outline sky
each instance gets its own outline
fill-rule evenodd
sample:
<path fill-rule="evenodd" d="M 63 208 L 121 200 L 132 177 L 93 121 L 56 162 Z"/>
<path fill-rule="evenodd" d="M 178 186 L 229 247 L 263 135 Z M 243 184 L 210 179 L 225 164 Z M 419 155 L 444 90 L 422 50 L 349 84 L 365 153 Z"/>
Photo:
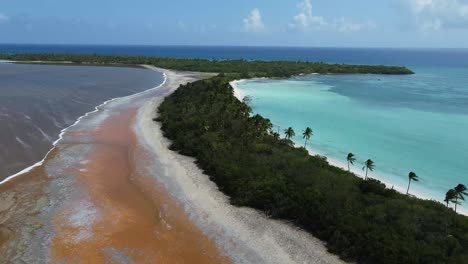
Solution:
<path fill-rule="evenodd" d="M 72 0 L 0 0 L 0 43 L 72 44 L 153 45 L 214 45 L 344 47 L 439 47 L 468 48 L 468 0 L 269 0 L 239 0 L 231 1 L 209 0 Z"/>

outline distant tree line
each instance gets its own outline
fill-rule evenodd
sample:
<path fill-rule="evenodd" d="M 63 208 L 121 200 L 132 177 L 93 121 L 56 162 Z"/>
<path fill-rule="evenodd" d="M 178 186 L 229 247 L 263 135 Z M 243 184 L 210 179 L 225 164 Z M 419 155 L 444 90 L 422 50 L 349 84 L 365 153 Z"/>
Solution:
<path fill-rule="evenodd" d="M 468 263 L 468 218 L 459 214 L 444 204 L 435 201 L 423 200 L 388 189 L 382 182 L 371 178 L 362 179 L 352 173 L 330 165 L 324 156 L 310 156 L 304 147 L 295 147 L 291 139 L 296 134 L 292 128 L 285 129 L 283 138 L 274 130 L 271 122 L 259 115 L 252 115 L 251 107 L 233 97 L 233 89 L 228 83 L 240 75 L 224 75 L 188 84 L 180 87 L 160 105 L 157 121 L 161 122 L 164 135 L 172 140 L 171 149 L 196 158 L 198 164 L 230 199 L 231 203 L 238 206 L 248 206 L 262 211 L 270 217 L 289 221 L 327 242 L 328 249 L 346 260 L 364 263 Z M 463 195 L 456 195 L 467 191 L 459 187 L 446 203 L 458 204 Z M 307 127 L 302 134 L 305 146 L 314 133 Z M 374 169 L 375 163 L 370 159 L 365 162 L 364 170 L 370 171 Z M 355 155 L 351 153 L 346 157 L 350 164 L 355 163 Z M 410 183 L 418 178 L 411 172 L 408 177 Z"/>
<path fill-rule="evenodd" d="M 350 166 L 357 160 L 353 153 L 347 154 L 348 171 L 329 165 L 325 157 L 309 155 L 305 148 L 314 131 L 308 127 L 303 131 L 304 147 L 296 148 L 291 140 L 296 135 L 292 127 L 285 130 L 283 138 L 274 130 L 270 121 L 259 115 L 253 115 L 249 106 L 235 98 L 229 80 L 257 77 L 287 77 L 300 74 L 321 73 L 412 74 L 411 70 L 404 67 L 395 67 L 360 65 L 350 65 L 301 62 L 182 59 L 146 57 L 52 54 L 0 54 L 0 59 L 23 61 L 44 61 L 62 63 L 66 61 L 73 65 L 102 65 L 121 66 L 147 64 L 167 69 L 225 73 L 213 78 L 192 83 L 180 87 L 160 105 L 157 121 L 161 122 L 165 136 L 172 140 L 171 149 L 196 158 L 198 164 L 230 199 L 233 205 L 248 206 L 262 211 L 270 217 L 289 221 L 327 242 L 328 249 L 345 259 L 362 263 L 468 263 L 468 218 L 456 213 L 456 206 L 462 202 L 467 194 L 465 185 L 460 184 L 446 193 L 444 204 L 433 201 L 423 200 L 388 189 L 383 183 L 367 176 L 375 167 L 374 160 L 368 159 L 365 163 L 366 179 L 362 179 L 350 172 Z M 408 175 L 408 195 L 412 181 L 418 181 L 418 176 L 411 171 Z"/>
<path fill-rule="evenodd" d="M 258 77 L 287 77 L 295 75 L 316 73 L 329 74 L 413 74 L 414 72 L 405 67 L 376 65 L 358 65 L 336 64 L 328 64 L 319 62 L 291 61 L 260 61 L 238 60 L 217 60 L 195 59 L 184 59 L 138 56 L 79 55 L 73 54 L 27 54 L 0 54 L 0 59 L 6 60 L 23 61 L 69 62 L 71 64 L 118 65 L 126 65 L 147 64 L 168 69 L 186 71 L 237 73 L 243 78 Z"/>

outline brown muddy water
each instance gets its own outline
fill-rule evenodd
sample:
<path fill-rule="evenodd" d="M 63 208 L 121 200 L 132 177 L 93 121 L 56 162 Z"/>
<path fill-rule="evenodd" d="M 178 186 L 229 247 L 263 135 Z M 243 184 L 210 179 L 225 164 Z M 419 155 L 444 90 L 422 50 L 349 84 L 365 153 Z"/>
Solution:
<path fill-rule="evenodd" d="M 7 177 L 41 160 L 58 137 L 61 130 L 73 124 L 77 118 L 88 112 L 93 111 L 96 106 L 111 98 L 120 97 L 140 92 L 159 85 L 163 80 L 163 75 L 158 72 L 138 68 L 71 66 L 36 65 L 0 63 L 0 182 Z"/>
<path fill-rule="evenodd" d="M 146 148 L 140 144 L 134 131 L 135 123 L 139 109 L 152 98 L 166 92 L 163 87 L 111 101 L 80 120 L 78 124 L 66 130 L 62 138 L 48 155 L 42 164 L 0 186 L 0 263 L 229 263 L 230 259 L 217 247 L 215 242 L 203 233 L 190 219 L 182 207 L 154 177 L 154 160 Z"/>

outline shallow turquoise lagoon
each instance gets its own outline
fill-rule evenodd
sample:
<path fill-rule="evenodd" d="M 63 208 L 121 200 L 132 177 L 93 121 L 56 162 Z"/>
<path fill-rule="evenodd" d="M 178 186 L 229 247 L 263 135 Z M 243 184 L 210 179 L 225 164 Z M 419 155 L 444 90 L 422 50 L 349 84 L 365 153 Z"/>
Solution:
<path fill-rule="evenodd" d="M 270 119 L 277 129 L 283 130 L 291 125 L 296 131 L 295 143 L 303 146 L 302 131 L 308 126 L 314 129 L 314 134 L 308 147 L 311 151 L 327 156 L 332 163 L 345 165 L 347 153 L 352 152 L 358 156 L 354 168 L 356 172 L 361 171 L 364 161 L 369 158 L 375 161 L 376 169 L 370 176 L 385 182 L 389 186 L 405 192 L 408 182 L 407 173 L 414 170 L 420 177 L 420 181 L 412 184 L 410 192 L 419 196 L 443 201 L 446 191 L 460 183 L 468 185 L 468 73 L 466 69 L 448 68 L 413 68 L 417 74 L 409 76 L 357 75 L 312 75 L 283 80 L 257 80 L 241 82 L 237 85 L 243 95 L 250 95 L 253 99 L 250 104 L 254 112 Z M 465 203 L 464 209 L 468 208 Z"/>

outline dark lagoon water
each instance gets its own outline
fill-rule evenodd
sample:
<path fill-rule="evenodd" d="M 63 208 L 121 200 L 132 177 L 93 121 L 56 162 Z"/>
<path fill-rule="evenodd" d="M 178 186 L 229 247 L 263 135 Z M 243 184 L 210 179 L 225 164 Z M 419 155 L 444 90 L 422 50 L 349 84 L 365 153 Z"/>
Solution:
<path fill-rule="evenodd" d="M 244 92 L 255 96 L 252 105 L 255 111 L 271 119 L 273 123 L 282 127 L 293 126 L 299 135 L 304 126 L 312 126 L 315 134 L 311 142 L 311 149 L 341 163 L 349 151 L 356 152 L 360 166 L 367 157 L 375 160 L 377 169 L 373 176 L 385 181 L 405 191 L 408 171 L 415 170 L 422 180 L 413 186 L 413 193 L 442 201 L 447 190 L 459 183 L 468 184 L 468 169 L 466 161 L 468 157 L 468 71 L 468 49 L 403 49 L 381 48 L 317 48 L 295 47 L 211 47 L 189 46 L 117 46 L 95 45 L 28 45 L 0 44 L 0 53 L 61 53 L 117 55 L 139 55 L 184 58 L 309 61 L 333 63 L 388 65 L 407 66 L 417 73 L 410 76 L 339 75 L 309 76 L 287 80 L 268 80 L 248 82 L 240 85 Z M 297 142 L 302 144 L 302 139 L 298 137 Z"/>
<path fill-rule="evenodd" d="M 0 63 L 0 160 L 0 181 L 10 175 L 42 159 L 57 138 L 61 130 L 71 125 L 81 116 L 88 112 L 93 111 L 95 107 L 112 98 L 129 95 L 155 87 L 162 83 L 163 77 L 161 73 L 144 69 L 135 68 L 70 66 L 33 65 Z"/>

